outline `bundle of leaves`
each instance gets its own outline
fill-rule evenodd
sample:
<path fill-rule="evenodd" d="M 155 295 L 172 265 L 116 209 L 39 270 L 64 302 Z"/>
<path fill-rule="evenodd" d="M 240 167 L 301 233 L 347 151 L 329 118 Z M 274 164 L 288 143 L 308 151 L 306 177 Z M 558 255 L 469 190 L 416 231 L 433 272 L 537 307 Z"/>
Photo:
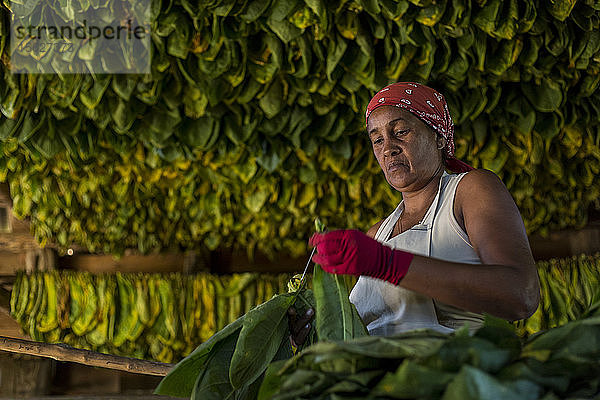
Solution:
<path fill-rule="evenodd" d="M 594 297 L 600 286 L 600 254 L 588 255 L 583 254 L 567 258 L 546 260 L 537 262 L 537 269 L 540 281 L 541 289 L 540 303 L 535 313 L 528 319 L 516 322 L 517 332 L 523 337 L 547 329 L 563 325 L 568 322 L 581 318 L 590 308 L 594 302 Z"/>
<path fill-rule="evenodd" d="M 23 271 L 18 272 L 11 294 L 11 315 L 20 325 L 24 332 L 36 341 L 55 343 L 60 342 L 76 347 L 106 353 L 166 362 L 178 361 L 188 354 L 199 344 L 207 340 L 218 331 L 254 307 L 272 298 L 274 294 L 285 292 L 289 274 L 278 275 L 250 273 L 221 276 L 205 273 L 191 275 L 176 273 L 165 274 L 135 273 L 93 274 L 79 271 L 53 270 L 27 274 Z"/>
<path fill-rule="evenodd" d="M 524 399 L 528 400 L 581 399 L 597 398 L 600 393 L 600 314 L 597 314 L 533 336 L 523 343 L 515 333 L 512 326 L 503 321 L 488 317 L 482 327 L 471 336 L 466 329 L 461 329 L 448 336 L 431 331 L 414 331 L 391 337 L 369 337 L 343 342 L 318 343 L 287 361 L 278 361 L 269 367 L 258 399 L 394 399 L 495 400 Z"/>

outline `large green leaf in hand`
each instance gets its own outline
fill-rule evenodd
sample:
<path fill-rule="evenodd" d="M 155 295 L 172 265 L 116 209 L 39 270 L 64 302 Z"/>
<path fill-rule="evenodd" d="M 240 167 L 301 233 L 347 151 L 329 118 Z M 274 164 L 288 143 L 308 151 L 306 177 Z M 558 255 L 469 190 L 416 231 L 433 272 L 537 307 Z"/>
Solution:
<path fill-rule="evenodd" d="M 251 384 L 264 372 L 277 353 L 283 340 L 289 333 L 287 311 L 297 297 L 291 293 L 276 296 L 265 303 L 249 311 L 245 316 L 235 351 L 232 357 L 229 375 L 231 383 L 234 388 L 239 388 L 246 384 Z"/>
<path fill-rule="evenodd" d="M 316 330 L 319 341 L 327 341 L 346 340 L 369 335 L 353 304 L 350 303 L 348 290 L 344 280 L 343 276 L 326 273 L 319 265 L 315 265 L 313 279 L 313 287 L 316 303 Z"/>
<path fill-rule="evenodd" d="M 221 351 L 222 348 L 221 343 L 234 336 L 237 341 L 238 334 L 242 327 L 244 315 L 232 323 L 228 325 L 199 346 L 191 353 L 174 367 L 167 376 L 166 375 L 155 390 L 154 394 L 182 397 L 190 397 L 195 386 L 194 379 L 202 368 L 205 368 L 215 352 Z M 237 343 L 234 340 L 233 347 Z M 227 363 L 227 372 L 229 365 Z"/>

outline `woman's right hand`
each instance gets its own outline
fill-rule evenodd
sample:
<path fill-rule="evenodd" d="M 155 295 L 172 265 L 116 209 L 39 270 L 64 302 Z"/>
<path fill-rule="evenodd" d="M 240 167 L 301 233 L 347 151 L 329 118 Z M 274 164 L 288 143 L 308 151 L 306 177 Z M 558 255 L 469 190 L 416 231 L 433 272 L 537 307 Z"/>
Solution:
<path fill-rule="evenodd" d="M 297 310 L 293 307 L 289 307 L 288 312 L 290 333 L 290 341 L 292 345 L 297 348 L 302 345 L 305 341 L 310 331 L 311 326 L 310 322 L 314 315 L 314 310 L 311 308 L 308 309 L 304 315 L 298 315 Z"/>

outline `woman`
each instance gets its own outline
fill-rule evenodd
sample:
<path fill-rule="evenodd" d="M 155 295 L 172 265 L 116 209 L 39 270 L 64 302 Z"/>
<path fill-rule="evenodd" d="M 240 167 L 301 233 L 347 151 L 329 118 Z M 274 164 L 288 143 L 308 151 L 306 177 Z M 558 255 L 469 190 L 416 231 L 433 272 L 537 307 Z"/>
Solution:
<path fill-rule="evenodd" d="M 396 83 L 384 88 L 373 97 L 366 110 L 366 126 L 376 158 L 389 184 L 402 193 L 402 201 L 392 214 L 378 222 L 365 234 L 356 230 L 341 230 L 312 236 L 310 243 L 318 248 L 313 260 L 330 273 L 360 276 L 349 297 L 372 335 L 390 335 L 411 329 L 428 328 L 448 333 L 467 323 L 472 330 L 481 325 L 483 312 L 509 320 L 528 318 L 536 309 L 539 301 L 539 283 L 536 269 L 521 216 L 508 190 L 494 173 L 486 170 L 476 170 L 454 158 L 453 125 L 445 99 L 435 90 L 417 83 Z M 295 320 L 295 339 L 303 343 L 309 315 Z"/>

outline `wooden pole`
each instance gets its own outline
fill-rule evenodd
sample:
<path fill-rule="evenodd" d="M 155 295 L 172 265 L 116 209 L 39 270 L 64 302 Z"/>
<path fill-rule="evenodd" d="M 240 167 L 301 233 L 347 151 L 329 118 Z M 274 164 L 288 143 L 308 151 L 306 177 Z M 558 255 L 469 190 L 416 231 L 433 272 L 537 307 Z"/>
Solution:
<path fill-rule="evenodd" d="M 78 349 L 62 344 L 50 344 L 0 336 L 0 350 L 5 351 L 42 357 L 51 358 L 60 361 L 73 362 L 91 366 L 124 371 L 139 374 L 159 376 L 165 376 L 173 368 L 175 364 L 156 362 L 95 352 L 87 350 Z"/>

